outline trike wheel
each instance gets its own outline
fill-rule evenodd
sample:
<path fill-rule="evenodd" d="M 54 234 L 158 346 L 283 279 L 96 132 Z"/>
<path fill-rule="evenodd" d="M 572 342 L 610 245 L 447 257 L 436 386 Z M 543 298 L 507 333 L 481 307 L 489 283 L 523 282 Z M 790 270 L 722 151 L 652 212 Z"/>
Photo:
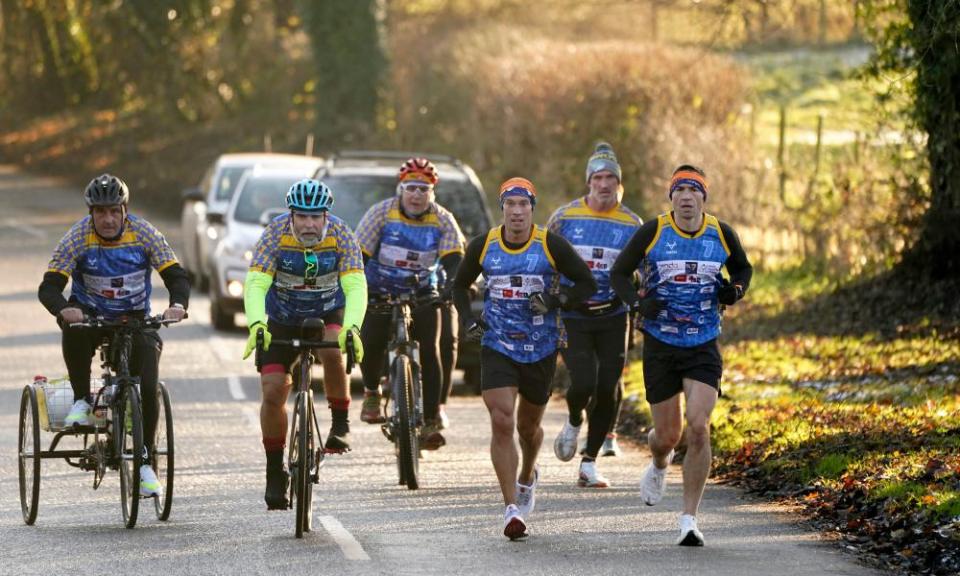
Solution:
<path fill-rule="evenodd" d="M 21 398 L 19 417 L 18 469 L 19 475 L 19 485 L 21 505 L 24 522 L 28 525 L 33 525 L 36 520 L 39 496 L 41 461 L 40 450 L 39 408 L 35 389 L 31 386 L 25 386 Z"/>

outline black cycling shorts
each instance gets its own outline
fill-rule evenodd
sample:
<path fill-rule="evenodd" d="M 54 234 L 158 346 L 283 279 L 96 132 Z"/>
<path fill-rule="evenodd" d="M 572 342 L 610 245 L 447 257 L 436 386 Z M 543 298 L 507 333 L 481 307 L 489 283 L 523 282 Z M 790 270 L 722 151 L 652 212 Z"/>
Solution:
<path fill-rule="evenodd" d="M 261 369 L 273 365 L 282 365 L 285 373 L 290 373 L 292 365 L 296 359 L 298 352 L 289 346 L 272 346 L 263 352 L 261 358 Z M 273 339 L 289 340 L 301 337 L 301 328 L 297 326 L 292 326 L 276 323 L 272 320 L 268 320 L 268 329 Z M 342 326 L 344 312 L 342 308 L 333 311 L 322 318 L 326 325 Z"/>
<path fill-rule="evenodd" d="M 722 374 L 722 359 L 716 339 L 689 348 L 669 345 L 644 332 L 643 373 L 647 401 L 652 405 L 669 399 L 683 391 L 683 379 L 687 378 L 701 382 L 715 388 L 720 394 L 720 385 Z"/>
<path fill-rule="evenodd" d="M 485 346 L 481 350 L 481 390 L 487 390 L 506 387 L 517 387 L 520 395 L 533 405 L 542 406 L 548 403 L 551 392 L 553 377 L 556 369 L 557 353 L 555 352 L 538 361 L 531 363 L 520 363 L 499 352 Z"/>

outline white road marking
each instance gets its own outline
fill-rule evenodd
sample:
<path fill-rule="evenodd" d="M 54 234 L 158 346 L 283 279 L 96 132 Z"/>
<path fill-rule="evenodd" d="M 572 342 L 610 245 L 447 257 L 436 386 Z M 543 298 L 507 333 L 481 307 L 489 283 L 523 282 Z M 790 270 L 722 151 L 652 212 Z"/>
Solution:
<path fill-rule="evenodd" d="M 229 375 L 227 378 L 228 385 L 231 396 L 234 400 L 246 400 L 246 396 L 242 388 L 240 381 L 240 377 L 236 375 Z"/>
<path fill-rule="evenodd" d="M 8 218 L 3 221 L 3 226 L 6 227 L 12 228 L 18 231 L 34 238 L 43 239 L 47 237 L 46 233 L 34 227 L 23 224 L 12 218 Z"/>
<path fill-rule="evenodd" d="M 341 549 L 348 560 L 370 561 L 370 558 L 359 543 L 350 532 L 345 529 L 341 523 L 331 516 L 320 516 L 319 519 L 324 527 Z"/>

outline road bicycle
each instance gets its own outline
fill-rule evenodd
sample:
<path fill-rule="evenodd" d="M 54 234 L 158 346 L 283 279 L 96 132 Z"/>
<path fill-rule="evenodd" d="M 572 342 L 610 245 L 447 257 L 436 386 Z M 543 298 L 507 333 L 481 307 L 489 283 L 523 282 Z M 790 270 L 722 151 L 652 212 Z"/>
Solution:
<path fill-rule="evenodd" d="M 422 299 L 410 293 L 384 295 L 380 300 L 368 303 L 368 313 L 391 315 L 390 336 L 386 352 L 387 360 L 384 364 L 384 377 L 387 381 L 388 399 L 382 408 L 385 421 L 381 428 L 387 439 L 394 443 L 400 485 L 406 485 L 409 490 L 419 489 L 420 434 L 424 423 L 422 393 L 421 367 L 419 361 L 419 345 L 411 336 L 412 312 L 414 308 L 437 306 L 441 302 L 434 294 Z"/>
<path fill-rule="evenodd" d="M 312 385 L 312 367 L 316 361 L 312 350 L 338 347 L 338 341 L 324 341 L 325 323 L 320 319 L 305 319 L 301 326 L 301 338 L 286 340 L 272 338 L 270 346 L 288 346 L 297 352 L 293 373 L 295 394 L 293 415 L 290 424 L 289 445 L 287 463 L 290 479 L 289 507 L 295 509 L 295 534 L 298 539 L 312 530 L 312 497 L 313 485 L 319 483 L 319 472 L 324 463 L 326 454 L 320 431 L 319 420 L 314 403 Z M 347 336 L 347 375 L 352 371 L 355 361 L 353 335 L 351 331 Z M 262 355 L 264 344 L 264 334 L 261 328 L 256 335 L 256 364 L 259 372 L 262 365 Z"/>
<path fill-rule="evenodd" d="M 98 489 L 108 469 L 119 471 L 122 517 L 127 528 L 134 528 L 138 519 L 139 503 L 140 468 L 144 461 L 144 444 L 139 377 L 130 374 L 130 362 L 134 339 L 145 332 L 180 321 L 157 316 L 142 318 L 122 316 L 118 318 L 88 317 L 82 322 L 71 324 L 71 328 L 87 328 L 97 330 L 102 337 L 99 345 L 102 376 L 99 381 L 92 379 L 91 386 L 93 397 L 91 425 L 66 427 L 64 419 L 73 401 L 72 389 L 66 380 L 48 382 L 43 376 L 23 388 L 21 397 L 18 433 L 18 469 L 20 496 L 23 519 L 27 525 L 34 525 L 38 512 L 42 459 L 63 459 L 71 466 L 93 473 L 93 488 Z M 174 487 L 174 432 L 170 396 L 164 382 L 157 382 L 158 418 L 153 445 L 148 460 L 162 486 L 162 497 L 153 496 L 156 517 L 165 522 L 170 516 Z M 83 445 L 77 449 L 57 449 L 63 438 L 77 438 Z M 41 450 L 40 429 L 55 433 L 48 450 Z"/>

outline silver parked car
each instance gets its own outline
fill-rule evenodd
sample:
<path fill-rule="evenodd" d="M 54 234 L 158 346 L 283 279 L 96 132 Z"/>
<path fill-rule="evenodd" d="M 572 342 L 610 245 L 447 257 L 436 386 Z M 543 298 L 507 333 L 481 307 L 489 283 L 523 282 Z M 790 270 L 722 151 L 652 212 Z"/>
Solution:
<path fill-rule="evenodd" d="M 236 190 L 223 218 L 223 225 L 210 261 L 210 282 L 209 289 L 212 326 L 216 329 L 229 329 L 234 327 L 234 314 L 243 310 L 243 285 L 256 243 L 271 218 L 286 211 L 285 200 L 286 192 L 292 184 L 301 179 L 311 177 L 322 161 L 317 160 L 311 164 L 266 167 L 257 166 L 244 172 L 236 186 Z"/>
<path fill-rule="evenodd" d="M 259 153 L 231 153 L 219 156 L 205 173 L 198 186 L 184 191 L 181 215 L 181 225 L 184 248 L 178 254 L 185 269 L 191 274 L 195 286 L 202 290 L 206 290 L 213 268 L 211 259 L 218 240 L 223 233 L 223 223 L 225 214 L 241 177 L 245 171 L 256 166 L 303 168 L 304 173 L 309 175 L 323 162 L 322 158 L 289 154 Z"/>

